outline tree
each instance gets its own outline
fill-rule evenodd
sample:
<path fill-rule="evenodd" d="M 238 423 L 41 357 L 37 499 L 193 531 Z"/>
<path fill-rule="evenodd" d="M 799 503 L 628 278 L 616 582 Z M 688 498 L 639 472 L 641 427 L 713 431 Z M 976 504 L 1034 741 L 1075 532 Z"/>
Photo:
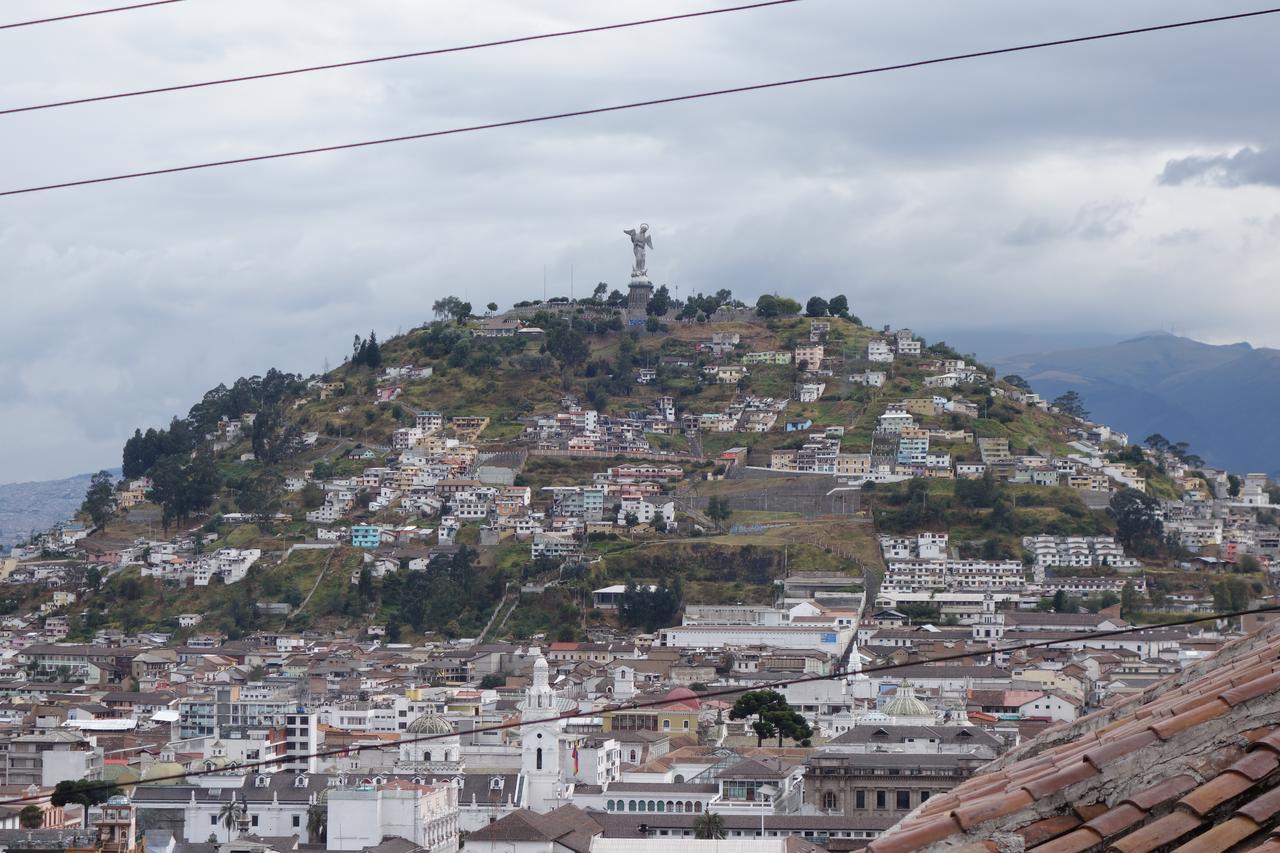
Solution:
<path fill-rule="evenodd" d="M 246 803 L 242 800 L 235 799 L 234 797 L 222 806 L 219 813 L 219 821 L 228 831 L 229 839 L 231 832 L 236 831 L 247 816 L 247 810 Z"/>
<path fill-rule="evenodd" d="M 489 302 L 486 306 L 486 310 L 490 312 L 490 313 L 498 311 L 498 306 L 496 302 Z"/>
<path fill-rule="evenodd" d="M 672 624 L 680 607 L 681 591 L 678 579 L 670 589 L 661 585 L 651 589 L 638 587 L 634 581 L 627 584 L 619 603 L 618 614 L 624 625 L 643 627 L 646 632 L 652 632 L 658 628 Z"/>
<path fill-rule="evenodd" d="M 1131 618 L 1141 610 L 1141 603 L 1135 586 L 1132 581 L 1126 581 L 1122 589 L 1120 601 L 1122 617 Z"/>
<path fill-rule="evenodd" d="M 1108 511 L 1117 523 L 1117 538 L 1130 553 L 1149 557 L 1159 552 L 1163 538 L 1163 525 L 1160 515 L 1160 503 L 1156 498 L 1131 488 L 1125 488 L 1111 497 Z"/>
<path fill-rule="evenodd" d="M 1239 578 L 1227 578 L 1219 581 L 1213 589 L 1214 608 L 1219 613 L 1223 613 L 1242 610 L 1248 608 L 1250 597 L 1249 587 L 1246 582 Z"/>
<path fill-rule="evenodd" d="M 237 498 L 237 504 L 240 510 L 262 518 L 272 515 L 279 509 L 281 498 L 282 480 L 279 474 L 269 469 L 245 478 L 242 482 Z"/>
<path fill-rule="evenodd" d="M 624 517 L 624 522 L 627 528 L 631 529 L 635 527 L 639 524 L 639 519 L 636 513 L 632 512 L 627 512 Z"/>
<path fill-rule="evenodd" d="M 1228 473 L 1228 495 L 1231 497 L 1239 497 L 1243 482 L 1241 478 L 1234 474 Z"/>
<path fill-rule="evenodd" d="M 813 296 L 806 302 L 806 316 L 813 317 L 820 317 L 827 316 L 828 310 L 828 303 L 823 299 L 817 296 Z"/>
<path fill-rule="evenodd" d="M 44 819 L 44 812 L 39 806 L 33 805 L 27 805 L 20 810 L 18 817 L 20 826 L 25 829 L 38 829 L 43 825 Z"/>
<path fill-rule="evenodd" d="M 327 841 L 327 803 L 321 803 L 311 804 L 307 810 L 307 822 L 306 826 L 309 843 L 314 844 Z"/>
<path fill-rule="evenodd" d="M 730 712 L 730 719 L 759 718 L 752 724 L 760 746 L 765 738 L 776 736 L 780 748 L 784 738 L 791 739 L 806 747 L 813 733 L 808 721 L 788 704 L 784 696 L 776 691 L 766 690 L 747 691 L 739 697 Z"/>
<path fill-rule="evenodd" d="M 724 839 L 726 835 L 724 822 L 721 816 L 714 812 L 707 810 L 697 817 L 693 823 L 694 839 L 706 840 Z"/>
<path fill-rule="evenodd" d="M 455 296 L 448 296 L 434 301 L 432 306 L 432 310 L 437 320 L 441 320 L 451 318 L 456 318 L 460 311 L 464 303 L 460 299 Z"/>
<path fill-rule="evenodd" d="M 481 680 L 479 684 L 480 689 L 494 689 L 504 686 L 506 682 L 506 675 L 499 673 L 491 673 L 484 676 Z"/>
<path fill-rule="evenodd" d="M 286 419 L 283 404 L 277 403 L 265 407 L 255 415 L 251 437 L 251 443 L 256 459 L 266 465 L 275 465 L 300 452 L 303 446 L 301 429 L 297 424 Z"/>
<path fill-rule="evenodd" d="M 376 338 L 376 334 L 371 330 L 365 350 L 365 364 L 372 369 L 377 369 L 381 364 L 382 359 L 381 354 L 381 349 Z"/>
<path fill-rule="evenodd" d="M 1031 388 L 1030 384 L 1024 378 L 1017 374 L 1011 374 L 1004 377 L 1003 380 L 1006 384 L 1026 392 L 1030 392 Z"/>
<path fill-rule="evenodd" d="M 723 524 L 732 516 L 732 509 L 728 499 L 720 496 L 713 496 L 709 499 L 706 514 L 716 526 L 717 530 L 723 529 Z"/>
<path fill-rule="evenodd" d="M 114 512 L 116 505 L 116 500 L 114 486 L 114 479 L 108 471 L 103 470 L 93 475 L 81 507 L 81 511 L 89 515 L 94 526 L 104 528 Z"/>
<path fill-rule="evenodd" d="M 1090 412 L 1085 408 L 1081 396 L 1075 390 L 1069 390 L 1054 400 L 1053 405 L 1061 412 L 1069 416 L 1082 420 L 1087 420 Z"/>
<path fill-rule="evenodd" d="M 844 295 L 838 295 L 829 300 L 827 307 L 830 315 L 844 318 L 848 318 L 848 298 Z"/>
<path fill-rule="evenodd" d="M 565 322 L 554 326 L 547 331 L 546 347 L 548 352 L 566 368 L 575 368 L 585 364 L 590 354 L 590 349 L 585 335 Z"/>
<path fill-rule="evenodd" d="M 764 294 L 757 300 L 756 311 L 759 316 L 767 319 L 798 314 L 801 310 L 801 304 L 794 300 L 769 294 Z M 698 309 L 692 302 L 685 309 L 693 308 L 695 314 Z"/>
<path fill-rule="evenodd" d="M 113 784 L 82 779 L 76 781 L 64 780 L 57 783 L 50 798 L 50 803 L 55 807 L 62 807 L 68 804 L 77 804 L 86 808 L 106 802 L 111 797 L 121 794 L 120 789 Z"/>
<path fill-rule="evenodd" d="M 654 291 L 646 306 L 646 314 L 659 317 L 665 315 L 670 308 L 672 303 L 671 297 L 668 289 L 666 285 L 662 285 Z"/>
<path fill-rule="evenodd" d="M 1145 438 L 1143 443 L 1154 451 L 1161 452 L 1168 450 L 1170 446 L 1169 440 L 1159 433 L 1155 433 Z"/>

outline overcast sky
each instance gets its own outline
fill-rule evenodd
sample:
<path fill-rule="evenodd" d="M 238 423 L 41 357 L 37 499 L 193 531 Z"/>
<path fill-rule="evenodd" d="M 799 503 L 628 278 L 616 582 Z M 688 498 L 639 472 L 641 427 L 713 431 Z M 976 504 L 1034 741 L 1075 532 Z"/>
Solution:
<path fill-rule="evenodd" d="M 1278 16 L 793 88 L 398 145 L 0 199 L 0 267 L 5 293 L 0 355 L 0 481 L 54 478 L 119 463 L 119 447 L 135 426 L 161 425 L 219 382 L 277 367 L 308 374 L 339 362 L 356 332 L 388 336 L 429 319 L 432 300 L 454 292 L 479 305 L 541 296 L 544 268 L 552 292 L 626 282 L 631 254 L 621 228 L 652 224 L 651 275 L 684 293 L 728 287 L 742 297 L 846 293 L 864 321 L 911 326 L 930 337 L 1025 351 L 1161 328 L 1211 341 L 1280 345 L 1280 177 Z M 589 36 L 0 118 L 0 189 L 509 119 L 1245 10 L 1248 5 L 1168 0 L 1069 3 L 806 0 L 792 5 Z M 0 104 L 5 107 L 713 8 L 716 2 L 436 0 L 190 0 L 180 4 L 0 33 Z M 105 0 L 5 0 L 0 23 L 111 5 Z M 989 342 L 1001 330 L 1016 347 Z"/>

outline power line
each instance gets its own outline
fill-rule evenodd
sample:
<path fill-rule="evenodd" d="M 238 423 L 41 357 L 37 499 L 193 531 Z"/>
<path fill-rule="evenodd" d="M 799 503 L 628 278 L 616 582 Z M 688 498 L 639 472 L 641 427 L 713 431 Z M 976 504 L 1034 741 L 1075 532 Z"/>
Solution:
<path fill-rule="evenodd" d="M 407 59 L 440 55 L 622 29 L 795 3 L 801 0 L 767 0 L 749 4 L 584 28 L 525 36 L 472 44 L 333 63 L 198 82 L 74 99 L 22 107 L 0 109 L 0 115 L 51 109 L 61 107 L 230 84 Z"/>
<path fill-rule="evenodd" d="M 152 2 L 146 2 L 118 7 L 67 14 L 59 16 L 0 25 L 0 30 L 10 29 L 64 21 L 81 18 L 133 10 L 182 2 L 182 0 L 152 0 Z"/>
<path fill-rule="evenodd" d="M 1071 636 L 969 652 L 961 652 L 920 660 L 886 664 L 864 669 L 838 668 L 827 674 L 803 676 L 760 684 L 704 691 L 698 694 L 699 701 L 753 691 L 835 679 L 854 675 L 887 672 L 910 667 L 926 666 L 1055 646 L 1072 642 L 1095 640 L 1254 615 L 1280 612 L 1280 605 L 1193 617 L 1146 626 L 1133 626 L 1105 631 L 1082 633 Z M 359 744 L 302 754 L 289 754 L 273 759 L 241 763 L 234 766 L 170 774 L 137 781 L 100 783 L 102 788 L 133 788 L 225 772 L 229 769 L 246 770 L 277 767 L 284 762 L 315 758 L 342 757 L 368 750 L 376 750 L 455 737 L 461 733 L 452 732 L 404 738 L 389 743 Z M 516 729 L 557 719 L 568 720 L 670 705 L 672 701 L 664 698 L 609 705 L 601 709 L 579 710 L 534 720 L 516 720 L 468 729 L 466 735 Z M 49 796 L 37 794 L 0 800 L 0 806 L 44 800 Z"/>
<path fill-rule="evenodd" d="M 235 165 L 447 136 L 627 110 L 831 80 L 841 79 L 970 59 L 1101 40 L 1280 13 L 1280 7 L 1261 10 L 1111 32 L 966 53 L 871 68 L 721 89 L 595 108 L 391 137 L 207 162 L 181 166 L 152 169 L 103 177 L 77 180 L 11 190 L 0 191 L 0 197 L 26 194 Z"/>

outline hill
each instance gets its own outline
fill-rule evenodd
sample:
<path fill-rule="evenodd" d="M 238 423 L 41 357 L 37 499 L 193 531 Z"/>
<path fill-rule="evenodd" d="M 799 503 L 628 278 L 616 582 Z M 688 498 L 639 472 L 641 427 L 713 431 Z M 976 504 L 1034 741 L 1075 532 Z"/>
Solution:
<path fill-rule="evenodd" d="M 745 307 L 724 306 L 729 294 L 701 298 L 695 311 L 625 326 L 621 309 L 589 300 L 520 306 L 504 318 L 446 317 L 385 341 L 356 337 L 350 361 L 326 374 L 303 377 L 272 371 L 215 388 L 165 428 L 139 429 L 124 447 L 124 476 L 150 488 L 86 543 L 101 553 L 173 544 L 180 559 L 144 578 L 134 566 L 110 574 L 79 603 L 72 635 L 83 638 L 105 627 L 174 632 L 182 613 L 204 613 L 204 626 L 236 636 L 252 625 L 340 630 L 386 623 L 390 635 L 517 636 L 551 632 L 572 639 L 617 625 L 620 616 L 591 607 L 591 589 L 631 581 L 659 586 L 652 610 L 631 627 L 667 617 L 672 602 L 723 603 L 771 601 L 789 572 L 835 572 L 873 593 L 883 570 L 876 534 L 927 525 L 951 530 L 962 554 L 1016 555 L 1022 533 L 1102 533 L 1109 524 L 1075 489 L 1016 484 L 976 502 L 950 479 L 926 479 L 925 459 L 905 463 L 896 438 L 880 429 L 884 412 L 912 407 L 915 433 L 949 477 L 957 463 L 981 464 L 978 439 L 1005 439 L 1012 455 L 1066 454 L 1080 424 L 1061 414 L 1019 401 L 1017 393 L 943 344 L 873 330 L 851 316 L 760 316 Z M 618 508 L 627 483 L 606 470 L 623 463 L 644 463 L 663 470 L 654 500 L 671 502 L 674 525 L 631 518 Z M 187 576 L 202 550 L 254 549 L 262 555 L 243 578 L 193 588 Z M 568 529 L 547 488 L 613 483 L 601 518 Z M 850 468 L 887 476 L 873 493 L 850 488 L 834 469 L 793 467 L 818 445 Z M 502 513 L 524 517 L 571 555 L 540 556 Z M 476 515 L 474 490 L 459 499 L 437 489 L 442 480 L 472 491 L 477 477 L 490 485 L 489 509 Z M 352 547 L 352 525 L 381 527 L 381 548 Z M 892 362 L 869 360 L 868 345 L 890 339 L 904 352 Z M 1152 468 L 1144 476 L 1166 492 L 1177 488 Z M 492 494 L 515 481 L 502 509 Z M 328 519 L 306 518 L 330 505 L 339 507 Z M 460 525 L 442 537 L 443 514 Z M 723 455 L 731 448 L 746 448 L 745 459 Z"/>
<path fill-rule="evenodd" d="M 58 480 L 0 484 L 0 554 L 26 540 L 31 533 L 45 530 L 55 524 L 71 520 L 80 508 L 92 474 L 84 474 Z M 119 468 L 112 472 L 119 475 Z"/>
<path fill-rule="evenodd" d="M 1158 432 L 1173 441 L 1185 441 L 1210 464 L 1236 471 L 1259 471 L 1273 474 L 1280 470 L 1280 436 L 1273 427 L 1280 387 L 1280 350 L 1252 347 L 1246 343 L 1214 345 L 1168 334 L 1149 334 L 1111 345 L 1007 357 L 993 360 L 1001 375 L 1019 374 L 1043 396 L 1050 400 L 1069 390 L 1077 391 L 1094 417 L 1128 433 L 1135 442 Z"/>

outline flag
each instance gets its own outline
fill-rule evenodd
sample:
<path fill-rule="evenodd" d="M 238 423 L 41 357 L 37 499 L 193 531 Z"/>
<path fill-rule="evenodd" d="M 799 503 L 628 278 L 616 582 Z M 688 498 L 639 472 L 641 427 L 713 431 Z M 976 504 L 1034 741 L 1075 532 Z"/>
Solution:
<path fill-rule="evenodd" d="M 575 775 L 579 774 L 579 754 L 577 742 L 575 742 L 571 753 L 573 761 Z"/>

